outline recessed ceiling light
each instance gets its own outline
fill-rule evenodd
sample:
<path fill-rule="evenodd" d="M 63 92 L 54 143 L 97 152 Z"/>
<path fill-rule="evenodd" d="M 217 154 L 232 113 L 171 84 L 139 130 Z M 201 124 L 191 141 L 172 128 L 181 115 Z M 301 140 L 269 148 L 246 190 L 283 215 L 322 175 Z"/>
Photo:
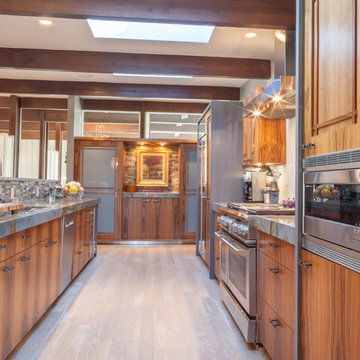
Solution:
<path fill-rule="evenodd" d="M 134 22 L 110 20 L 87 19 L 89 25 L 94 37 L 99 38 L 124 39 L 131 40 L 167 41 L 203 43 L 208 43 L 216 26 L 206 25 L 173 24 L 142 22 Z"/>
<path fill-rule="evenodd" d="M 275 35 L 278 39 L 279 40 L 282 42 L 285 42 L 286 40 L 286 35 L 284 31 L 280 30 L 276 30 L 275 33 Z"/>
<path fill-rule="evenodd" d="M 43 19 L 39 20 L 39 23 L 42 25 L 52 25 L 53 23 L 51 20 L 47 19 Z"/>
<path fill-rule="evenodd" d="M 253 38 L 256 37 L 256 33 L 254 32 L 247 32 L 246 34 L 245 32 L 245 37 L 249 38 Z"/>
<path fill-rule="evenodd" d="M 282 97 L 279 95 L 274 95 L 272 98 L 274 102 L 278 102 L 282 100 Z"/>
<path fill-rule="evenodd" d="M 189 79 L 194 77 L 190 75 L 174 75 L 156 74 L 133 74 L 117 73 L 113 73 L 114 76 L 118 76 L 127 77 L 125 76 L 132 77 L 141 77 L 160 78 L 180 78 Z"/>
<path fill-rule="evenodd" d="M 253 111 L 253 115 L 256 116 L 260 116 L 261 114 L 262 113 L 258 110 L 254 110 L 256 111 Z"/>

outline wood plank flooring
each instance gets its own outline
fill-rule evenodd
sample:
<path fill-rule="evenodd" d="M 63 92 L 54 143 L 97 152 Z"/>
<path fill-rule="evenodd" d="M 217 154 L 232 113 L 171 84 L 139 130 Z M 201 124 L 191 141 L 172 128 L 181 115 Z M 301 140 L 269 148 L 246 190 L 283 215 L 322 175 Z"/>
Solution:
<path fill-rule="evenodd" d="M 179 245 L 134 247 L 126 246 L 111 246 L 101 245 L 98 250 L 98 256 L 89 264 L 12 357 L 13 360 L 83 360 L 87 359 L 156 360 L 252 360 L 268 359 L 263 351 L 257 351 L 247 346 L 221 301 L 217 281 L 208 279 L 208 271 L 200 259 L 194 256 L 194 245 Z"/>

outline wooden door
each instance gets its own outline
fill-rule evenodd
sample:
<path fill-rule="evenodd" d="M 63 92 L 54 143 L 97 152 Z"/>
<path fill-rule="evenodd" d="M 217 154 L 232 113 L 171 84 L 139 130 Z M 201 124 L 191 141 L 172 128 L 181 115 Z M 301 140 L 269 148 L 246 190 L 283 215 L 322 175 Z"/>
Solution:
<path fill-rule="evenodd" d="M 142 200 L 141 216 L 142 224 L 141 222 L 142 228 L 141 239 L 148 240 L 152 240 L 157 239 L 158 235 L 159 221 L 159 215 L 160 211 L 159 208 L 161 205 L 159 198 L 145 198 L 140 200 Z"/>
<path fill-rule="evenodd" d="M 359 304 L 360 294 L 360 274 L 343 267 L 307 251 L 303 250 L 301 254 L 301 259 L 309 263 L 311 267 L 301 270 L 301 289 L 302 293 L 301 304 L 301 349 L 302 359 L 307 360 L 319 359 L 336 360 L 342 359 L 351 360 L 359 360 L 360 348 L 360 308 Z"/>
<path fill-rule="evenodd" d="M 156 239 L 164 239 L 169 240 L 178 239 L 181 237 L 180 224 L 180 216 L 179 212 L 180 208 L 178 198 L 171 198 L 167 199 L 163 198 L 161 199 L 153 199 L 155 206 L 155 210 L 157 222 Z"/>
<path fill-rule="evenodd" d="M 123 210 L 122 233 L 122 239 L 127 240 L 134 240 L 142 238 L 142 218 L 141 218 L 143 202 L 141 198 L 137 198 L 123 197 Z"/>
<path fill-rule="evenodd" d="M 106 241 L 113 241 L 121 238 L 122 198 L 123 170 L 123 142 L 112 143 L 107 146 L 102 146 L 95 142 L 94 145 L 82 145 L 79 150 L 80 155 L 78 155 L 80 163 L 79 181 L 83 184 L 86 197 L 99 197 L 101 201 L 98 207 L 98 220 L 97 229 L 99 242 Z"/>
<path fill-rule="evenodd" d="M 305 151 L 305 156 L 317 155 L 360 147 L 360 126 L 357 115 L 358 104 L 357 95 L 357 60 L 356 47 L 357 35 L 356 22 L 357 2 L 353 0 L 306 0 L 306 8 L 305 77 L 305 142 L 315 146 Z"/>
<path fill-rule="evenodd" d="M 23 319 L 25 314 L 23 287 L 23 277 L 22 270 L 16 263 L 16 256 L 4 261 L 0 265 L 0 320 L 0 358 L 4 360 L 20 340 L 22 336 Z"/>

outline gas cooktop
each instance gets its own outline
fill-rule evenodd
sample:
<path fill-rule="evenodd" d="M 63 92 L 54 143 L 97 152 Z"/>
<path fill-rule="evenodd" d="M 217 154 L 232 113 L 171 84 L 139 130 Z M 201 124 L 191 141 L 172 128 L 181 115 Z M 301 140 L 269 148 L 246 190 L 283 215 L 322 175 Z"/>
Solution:
<path fill-rule="evenodd" d="M 270 214 L 279 215 L 291 215 L 295 214 L 295 208 L 286 208 L 278 204 L 253 203 L 235 203 L 229 202 L 226 207 L 239 211 L 243 211 L 249 214 L 264 215 L 272 215 Z"/>

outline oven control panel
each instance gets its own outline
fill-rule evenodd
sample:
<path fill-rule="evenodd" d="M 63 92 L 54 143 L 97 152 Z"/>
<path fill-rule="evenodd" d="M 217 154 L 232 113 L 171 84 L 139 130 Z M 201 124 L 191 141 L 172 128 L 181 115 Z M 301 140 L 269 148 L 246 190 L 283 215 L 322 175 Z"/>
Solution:
<path fill-rule="evenodd" d="M 248 237 L 249 226 L 245 223 L 240 222 L 242 221 L 237 220 L 225 215 L 221 215 L 223 216 L 218 216 L 217 219 L 218 223 L 220 224 L 226 228 L 230 231 L 236 234 L 246 238 Z"/>

